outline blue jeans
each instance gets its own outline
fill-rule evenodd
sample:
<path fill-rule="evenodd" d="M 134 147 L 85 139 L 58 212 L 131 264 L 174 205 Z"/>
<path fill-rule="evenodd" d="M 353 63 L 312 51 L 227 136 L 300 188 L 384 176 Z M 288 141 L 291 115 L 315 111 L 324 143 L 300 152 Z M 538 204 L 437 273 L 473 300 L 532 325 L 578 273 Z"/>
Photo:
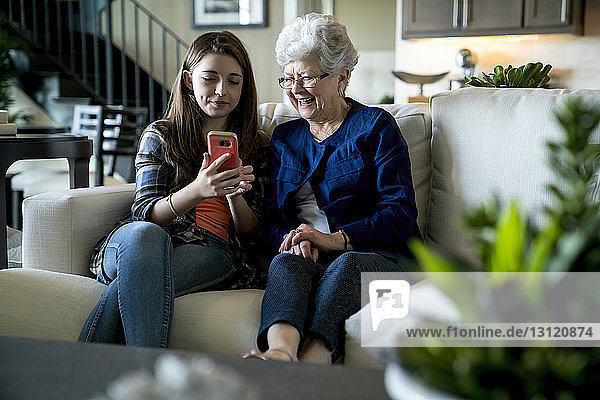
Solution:
<path fill-rule="evenodd" d="M 169 342 L 174 297 L 205 289 L 229 277 L 234 271 L 233 256 L 227 242 L 209 232 L 205 232 L 209 245 L 187 244 L 173 248 L 169 234 L 159 226 L 150 222 L 135 221 L 119 228 L 112 236 L 105 250 L 103 265 L 105 272 L 112 280 L 103 293 L 87 320 L 79 336 L 79 341 L 85 342 L 123 343 L 128 345 L 166 348 Z"/>

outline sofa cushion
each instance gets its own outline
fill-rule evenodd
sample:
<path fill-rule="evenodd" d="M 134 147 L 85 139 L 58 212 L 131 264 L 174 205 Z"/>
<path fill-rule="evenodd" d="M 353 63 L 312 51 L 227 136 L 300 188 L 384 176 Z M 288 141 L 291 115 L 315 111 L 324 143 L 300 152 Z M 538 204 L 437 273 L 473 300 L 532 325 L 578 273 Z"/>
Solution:
<path fill-rule="evenodd" d="M 546 162 L 548 153 L 544 143 L 561 137 L 561 129 L 553 114 L 553 109 L 570 94 L 582 96 L 586 102 L 600 102 L 600 90 L 575 90 L 466 88 L 455 91 L 434 95 L 430 101 L 433 124 L 431 200 L 427 225 L 427 241 L 429 245 L 443 252 L 478 263 L 473 247 L 459 224 L 459 220 L 466 210 L 480 205 L 494 193 L 498 194 L 504 203 L 517 198 L 521 207 L 539 224 L 543 219 L 542 206 L 549 203 L 550 194 L 545 185 L 553 181 L 553 175 Z"/>
<path fill-rule="evenodd" d="M 424 236 L 425 226 L 428 211 L 431 170 L 431 153 L 430 149 L 431 137 L 431 120 L 428 105 L 424 103 L 414 103 L 412 104 L 396 104 L 374 105 L 389 112 L 395 119 L 403 136 L 408 144 L 411 163 L 411 170 L 416 196 L 416 202 L 418 210 L 418 224 Z M 290 104 L 276 103 L 264 103 L 259 106 L 259 121 L 263 130 L 270 136 L 277 125 L 287 121 L 299 118 L 298 112 Z"/>
<path fill-rule="evenodd" d="M 430 320 L 437 321 L 460 321 L 460 315 L 451 300 L 432 282 L 426 279 L 411 286 L 410 301 L 410 312 L 408 316 L 398 319 L 386 319 L 382 321 L 376 333 L 371 330 L 371 308 L 369 303 L 345 321 L 346 339 L 346 353 L 344 364 L 350 366 L 366 366 L 382 368 L 385 360 L 393 359 L 394 344 L 398 342 L 407 329 L 422 327 L 425 322 Z"/>
<path fill-rule="evenodd" d="M 106 286 L 93 279 L 76 275 L 39 270 L 17 268 L 0 271 L 0 335 L 55 340 L 76 341 L 84 324 Z M 175 299 L 170 347 L 191 350 L 226 353 L 236 355 L 255 347 L 260 320 L 260 310 L 263 290 L 246 290 L 193 293 Z"/>
<path fill-rule="evenodd" d="M 258 113 L 259 125 L 265 131 L 269 137 L 271 137 L 276 126 L 282 123 L 299 118 L 299 114 L 295 108 L 289 104 L 283 103 L 263 103 L 259 105 Z"/>
<path fill-rule="evenodd" d="M 75 275 L 38 270 L 17 268 L 0 271 L 0 335 L 55 340 L 76 341 L 83 326 L 89 314 L 95 306 L 105 286 L 92 279 Z"/>
<path fill-rule="evenodd" d="M 422 235 L 425 236 L 426 223 L 428 212 L 430 195 L 431 165 L 431 119 L 427 103 L 413 103 L 409 104 L 377 105 L 387 111 L 394 117 L 399 128 L 409 147 L 409 155 L 411 163 L 411 172 L 413 183 L 415 190 L 416 202 L 418 213 L 417 221 Z"/>
<path fill-rule="evenodd" d="M 259 329 L 261 304 L 264 291 L 253 289 L 244 289 L 246 290 L 201 292 L 191 294 L 176 298 L 173 319 L 170 347 L 207 352 L 217 352 L 237 355 L 256 347 L 256 339 Z"/>

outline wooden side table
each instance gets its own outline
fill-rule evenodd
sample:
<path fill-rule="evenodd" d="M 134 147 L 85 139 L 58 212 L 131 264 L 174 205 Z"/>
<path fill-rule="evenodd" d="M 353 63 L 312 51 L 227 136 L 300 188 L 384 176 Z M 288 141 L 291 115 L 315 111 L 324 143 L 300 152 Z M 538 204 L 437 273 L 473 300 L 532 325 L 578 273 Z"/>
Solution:
<path fill-rule="evenodd" d="M 93 142 L 88 137 L 65 134 L 18 134 L 14 136 L 0 136 L 0 270 L 8 267 L 6 223 L 6 192 L 5 185 L 6 173 L 11 164 L 18 160 L 27 159 L 67 158 L 69 163 L 70 188 L 89 187 L 89 160 L 93 150 Z"/>

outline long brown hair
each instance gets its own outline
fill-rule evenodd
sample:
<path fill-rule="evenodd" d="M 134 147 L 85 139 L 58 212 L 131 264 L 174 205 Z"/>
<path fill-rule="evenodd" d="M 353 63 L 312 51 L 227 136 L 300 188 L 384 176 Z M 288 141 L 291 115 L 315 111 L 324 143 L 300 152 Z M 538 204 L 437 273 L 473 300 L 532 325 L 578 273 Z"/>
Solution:
<path fill-rule="evenodd" d="M 164 116 L 170 126 L 164 133 L 166 142 L 165 157 L 166 161 L 175 167 L 176 173 L 175 179 L 177 184 L 185 185 L 193 180 L 197 175 L 203 161 L 203 153 L 207 151 L 205 141 L 202 135 L 202 125 L 205 115 L 196 101 L 193 90 L 189 89 L 185 83 L 183 76 L 184 70 L 192 71 L 204 56 L 208 54 L 220 54 L 232 56 L 239 64 L 243 71 L 243 85 L 240 100 L 237 106 L 228 116 L 225 129 L 234 132 L 238 135 L 238 149 L 240 157 L 246 165 L 254 163 L 260 143 L 260 138 L 258 133 L 257 96 L 254 75 L 248 54 L 242 42 L 233 33 L 226 31 L 204 33 L 192 43 L 187 51 L 183 62 L 179 70 L 172 89 L 168 107 Z"/>

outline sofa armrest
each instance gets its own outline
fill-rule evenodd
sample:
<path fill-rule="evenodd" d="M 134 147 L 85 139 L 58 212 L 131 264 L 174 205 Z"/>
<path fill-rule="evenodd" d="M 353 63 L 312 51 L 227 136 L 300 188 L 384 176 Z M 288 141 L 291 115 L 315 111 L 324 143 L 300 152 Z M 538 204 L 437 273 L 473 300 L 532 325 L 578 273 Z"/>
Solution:
<path fill-rule="evenodd" d="M 87 276 L 91 276 L 89 265 L 91 254 L 97 241 L 107 234 L 119 219 L 128 213 L 133 201 L 134 184 L 119 185 L 67 190 L 44 193 L 27 198 L 23 203 L 23 242 L 22 247 L 24 268 L 40 269 Z"/>

